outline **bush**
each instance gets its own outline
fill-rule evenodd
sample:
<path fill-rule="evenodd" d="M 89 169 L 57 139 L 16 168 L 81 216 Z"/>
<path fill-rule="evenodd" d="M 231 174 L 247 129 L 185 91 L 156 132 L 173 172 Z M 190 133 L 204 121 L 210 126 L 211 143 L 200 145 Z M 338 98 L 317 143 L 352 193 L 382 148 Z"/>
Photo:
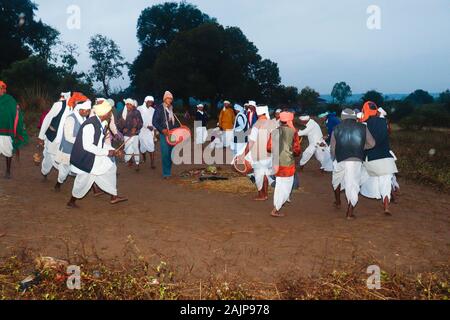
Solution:
<path fill-rule="evenodd" d="M 403 128 L 410 129 L 414 129 L 418 130 L 427 127 L 435 127 L 450 128 L 450 113 L 444 104 L 432 104 L 430 105 L 425 105 L 416 109 L 412 114 L 402 119 L 399 123 Z"/>

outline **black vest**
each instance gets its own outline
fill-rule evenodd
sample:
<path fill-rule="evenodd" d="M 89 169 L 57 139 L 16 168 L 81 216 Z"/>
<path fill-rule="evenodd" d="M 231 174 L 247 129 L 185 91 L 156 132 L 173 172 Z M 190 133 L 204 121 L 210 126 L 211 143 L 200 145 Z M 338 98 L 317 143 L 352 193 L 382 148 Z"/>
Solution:
<path fill-rule="evenodd" d="M 98 145 L 102 131 L 102 127 L 101 123 L 98 118 L 94 116 L 85 121 L 81 127 L 76 138 L 72 151 L 70 159 L 70 163 L 79 169 L 85 172 L 90 173 L 93 167 L 95 159 L 95 155 L 87 151 L 83 148 L 83 134 L 84 128 L 88 125 L 92 124 L 95 130 L 94 137 L 94 144 Z M 102 140 L 102 147 L 104 143 L 104 139 Z"/>
<path fill-rule="evenodd" d="M 66 109 L 66 101 L 62 101 L 62 107 L 60 111 L 57 116 L 53 118 L 48 129 L 45 134 L 47 138 L 50 142 L 53 142 L 56 138 L 59 126 L 63 115 Z"/>
<path fill-rule="evenodd" d="M 354 120 L 348 119 L 341 122 L 334 130 L 334 134 L 336 141 L 335 153 L 337 162 L 341 162 L 347 159 L 352 158 L 357 158 L 363 161 L 365 156 L 364 148 L 366 141 L 366 125 L 357 122 Z"/>

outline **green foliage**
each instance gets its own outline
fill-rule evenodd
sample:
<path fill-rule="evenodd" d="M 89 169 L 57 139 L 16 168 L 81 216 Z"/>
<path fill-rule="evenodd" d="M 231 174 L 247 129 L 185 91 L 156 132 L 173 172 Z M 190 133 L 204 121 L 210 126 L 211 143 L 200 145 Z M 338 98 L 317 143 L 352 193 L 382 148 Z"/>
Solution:
<path fill-rule="evenodd" d="M 419 89 L 409 95 L 405 100 L 415 105 L 419 105 L 430 104 L 434 102 L 434 98 L 426 91 Z"/>
<path fill-rule="evenodd" d="M 367 92 L 366 92 L 362 98 L 362 102 L 364 103 L 368 101 L 372 101 L 380 107 L 384 106 L 384 98 L 382 94 L 375 90 L 371 90 Z"/>
<path fill-rule="evenodd" d="M 122 69 L 128 65 L 121 54 L 120 49 L 114 41 L 104 36 L 97 34 L 91 38 L 88 46 L 90 57 L 94 63 L 92 67 L 92 71 L 88 75 L 95 81 L 100 82 L 103 88 L 103 91 L 106 97 L 110 97 L 110 81 L 123 75 Z"/>
<path fill-rule="evenodd" d="M 306 88 L 302 89 L 298 97 L 298 100 L 302 108 L 302 111 L 308 113 L 313 112 L 314 108 L 318 105 L 318 100 L 320 96 L 318 92 L 313 89 L 309 87 L 304 87 Z"/>
<path fill-rule="evenodd" d="M 163 49 L 167 48 L 179 33 L 185 31 L 195 28 L 205 23 L 215 22 L 216 21 L 200 11 L 197 7 L 185 2 L 178 3 L 172 2 L 167 2 L 162 4 L 152 6 L 143 10 L 138 20 L 137 27 L 137 37 L 141 47 L 140 53 L 130 68 L 129 74 L 132 82 L 132 86 L 138 94 L 144 95 L 154 90 L 156 82 L 151 77 L 156 60 Z"/>
<path fill-rule="evenodd" d="M 35 12 L 38 6 L 30 0 L 0 0 L 0 41 L 1 45 L 0 56 L 0 72 L 9 67 L 13 62 L 26 59 L 32 54 L 37 55 L 46 60 L 50 60 L 52 47 L 57 44 L 59 36 L 59 32 L 40 21 L 35 21 Z"/>
<path fill-rule="evenodd" d="M 341 105 L 343 105 L 350 96 L 352 96 L 352 91 L 349 85 L 345 82 L 339 82 L 334 85 L 331 95 L 334 99 L 337 102 Z"/>
<path fill-rule="evenodd" d="M 399 123 L 402 127 L 409 129 L 421 129 L 425 127 L 435 127 L 450 128 L 450 113 L 444 105 L 440 104 L 432 104 L 430 105 L 424 105 L 419 107 L 415 109 L 413 113 L 409 115 L 402 119 Z"/>

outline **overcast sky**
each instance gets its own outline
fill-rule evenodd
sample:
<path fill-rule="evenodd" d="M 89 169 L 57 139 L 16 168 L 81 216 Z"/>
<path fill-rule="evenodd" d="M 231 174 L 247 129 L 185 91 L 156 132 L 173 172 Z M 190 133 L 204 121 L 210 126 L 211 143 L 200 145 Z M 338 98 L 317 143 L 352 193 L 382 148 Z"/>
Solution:
<path fill-rule="evenodd" d="M 232 0 L 191 0 L 190 2 L 225 26 L 238 26 L 259 49 L 262 56 L 278 63 L 283 84 L 300 87 L 311 86 L 323 94 L 329 94 L 334 84 L 339 81 L 346 81 L 352 88 L 354 93 L 361 93 L 373 89 L 386 93 L 408 93 L 418 88 L 422 88 L 431 92 L 440 92 L 450 88 L 450 0 Z M 97 33 L 104 34 L 117 42 L 127 60 L 132 63 L 139 50 L 136 35 L 137 19 L 144 8 L 164 1 L 127 0 L 34 0 L 39 6 L 38 17 L 60 31 L 63 41 L 77 44 L 81 52 L 79 69 L 86 71 L 90 65 L 87 49 L 88 38 Z M 69 30 L 66 23 L 69 16 L 66 11 L 70 5 L 78 5 L 81 10 L 81 30 Z M 377 5 L 381 10 L 381 30 L 370 30 L 367 26 L 368 15 L 367 8 L 371 5 Z M 124 88 L 128 86 L 128 79 L 113 82 L 115 86 Z"/>

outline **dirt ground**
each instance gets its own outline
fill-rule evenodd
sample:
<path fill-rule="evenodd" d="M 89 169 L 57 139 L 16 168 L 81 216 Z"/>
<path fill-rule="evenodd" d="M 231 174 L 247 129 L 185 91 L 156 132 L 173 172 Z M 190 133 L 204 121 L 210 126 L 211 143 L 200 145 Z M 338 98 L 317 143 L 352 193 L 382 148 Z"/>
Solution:
<path fill-rule="evenodd" d="M 448 265 L 450 254 L 450 196 L 401 180 L 402 195 L 392 207 L 393 218 L 382 215 L 382 202 L 361 198 L 357 208 L 355 221 L 346 221 L 345 210 L 334 210 L 330 175 L 321 173 L 314 159 L 300 176 L 303 192 L 295 195 L 291 203 L 284 208 L 287 218 L 276 219 L 269 216 L 273 200 L 263 203 L 252 201 L 253 195 L 236 195 L 195 189 L 162 180 L 159 161 L 157 170 L 152 170 L 147 162 L 139 174 L 122 164 L 119 167 L 118 189 L 121 194 L 129 197 L 129 203 L 110 206 L 108 197 L 95 198 L 89 194 L 80 204 L 81 210 L 68 210 L 65 205 L 70 196 L 72 178 L 63 187 L 61 193 L 55 193 L 52 188 L 56 179 L 56 172 L 52 173 L 47 183 L 42 183 L 39 168 L 32 163 L 33 146 L 29 146 L 21 153 L 21 162 L 13 162 L 13 180 L 0 179 L 0 231 L 7 232 L 0 240 L 0 256 L 6 257 L 16 248 L 28 248 L 39 254 L 61 258 L 76 254 L 97 255 L 103 259 L 120 260 L 126 256 L 131 244 L 147 260 L 156 264 L 165 261 L 176 267 L 179 273 L 194 279 L 215 275 L 236 275 L 250 281 L 273 281 L 281 274 L 310 275 L 330 271 L 358 261 L 376 262 L 388 271 L 415 272 L 427 271 L 436 266 Z M 185 170 L 189 166 L 174 167 L 175 175 Z M 5 165 L 3 157 L 0 162 L 0 171 L 3 175 Z"/>

